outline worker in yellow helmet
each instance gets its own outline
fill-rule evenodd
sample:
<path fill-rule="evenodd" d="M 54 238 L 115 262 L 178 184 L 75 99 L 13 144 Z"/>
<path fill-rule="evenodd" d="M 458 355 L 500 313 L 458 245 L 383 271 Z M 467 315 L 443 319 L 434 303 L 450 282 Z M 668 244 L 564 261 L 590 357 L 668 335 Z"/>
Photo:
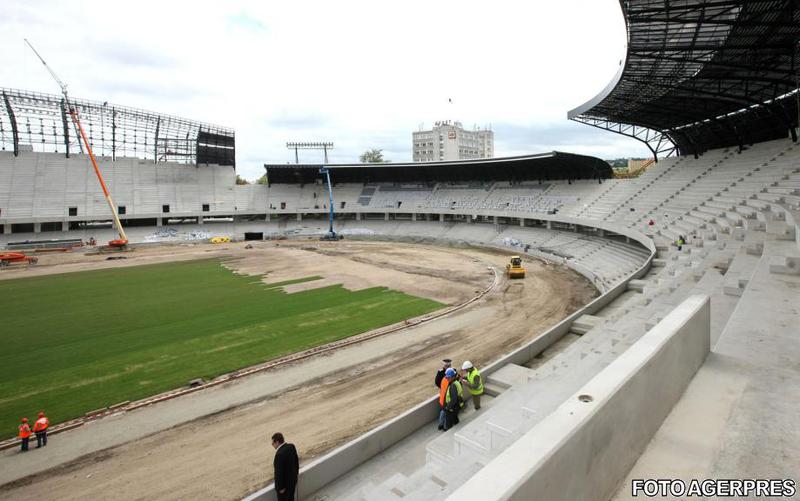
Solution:
<path fill-rule="evenodd" d="M 481 396 L 484 392 L 484 387 L 480 372 L 470 361 L 465 361 L 462 366 L 462 371 L 464 371 L 464 375 L 462 379 L 466 381 L 466 386 L 469 392 L 472 396 L 472 399 L 475 410 L 480 410 L 480 402 Z"/>

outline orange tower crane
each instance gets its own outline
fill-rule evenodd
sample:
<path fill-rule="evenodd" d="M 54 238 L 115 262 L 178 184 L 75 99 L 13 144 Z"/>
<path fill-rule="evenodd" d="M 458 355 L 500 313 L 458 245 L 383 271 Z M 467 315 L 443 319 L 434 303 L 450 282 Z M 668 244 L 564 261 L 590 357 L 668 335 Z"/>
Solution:
<path fill-rule="evenodd" d="M 128 244 L 128 240 L 120 221 L 117 211 L 106 184 L 101 173 L 94 155 L 90 144 L 80 121 L 77 108 L 70 103 L 67 92 L 67 85 L 62 81 L 58 77 L 27 39 L 24 39 L 26 43 L 36 55 L 60 87 L 72 121 L 79 133 L 84 144 L 105 198 L 109 206 L 113 218 L 113 222 L 120 237 L 108 242 L 109 247 L 116 248 L 123 248 Z"/>

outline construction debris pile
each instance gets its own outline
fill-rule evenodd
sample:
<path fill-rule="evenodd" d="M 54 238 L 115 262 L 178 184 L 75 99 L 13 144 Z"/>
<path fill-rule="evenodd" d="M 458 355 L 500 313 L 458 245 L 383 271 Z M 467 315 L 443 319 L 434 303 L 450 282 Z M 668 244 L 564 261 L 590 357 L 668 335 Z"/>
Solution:
<path fill-rule="evenodd" d="M 507 246 L 516 247 L 522 247 L 523 243 L 515 238 L 507 237 L 503 239 L 503 244 Z"/>

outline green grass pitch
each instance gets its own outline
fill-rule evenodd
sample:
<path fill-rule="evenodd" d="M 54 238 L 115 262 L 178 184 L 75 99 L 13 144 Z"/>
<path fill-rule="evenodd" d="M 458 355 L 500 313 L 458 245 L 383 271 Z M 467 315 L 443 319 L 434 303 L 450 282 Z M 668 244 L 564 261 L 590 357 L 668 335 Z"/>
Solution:
<path fill-rule="evenodd" d="M 274 284 L 264 284 L 260 277 L 238 275 L 223 267 L 218 260 L 200 260 L 80 272 L 0 281 L 4 309 L 0 323 L 0 418 L 3 440 L 14 435 L 21 416 L 35 419 L 36 413 L 43 408 L 54 424 L 126 400 L 134 400 L 185 385 L 189 380 L 199 377 L 209 378 L 270 359 L 373 329 L 441 308 L 443 304 L 380 287 L 352 292 L 337 285 L 288 294 Z M 307 277 L 290 283 L 319 278 Z"/>

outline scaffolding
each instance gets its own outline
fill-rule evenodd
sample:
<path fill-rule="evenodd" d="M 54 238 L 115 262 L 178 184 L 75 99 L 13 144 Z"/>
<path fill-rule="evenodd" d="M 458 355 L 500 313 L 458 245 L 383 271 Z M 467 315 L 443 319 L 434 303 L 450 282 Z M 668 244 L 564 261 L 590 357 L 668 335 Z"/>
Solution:
<path fill-rule="evenodd" d="M 69 103 L 78 110 L 90 144 L 96 156 L 112 161 L 122 157 L 130 157 L 157 162 L 173 162 L 195 164 L 214 164 L 235 166 L 235 134 L 232 129 L 177 117 L 112 104 L 71 98 Z M 69 113 L 62 96 L 12 89 L 0 88 L 0 149 L 19 155 L 20 151 L 64 153 L 68 158 L 71 154 L 84 152 L 80 140 L 71 127 Z"/>

